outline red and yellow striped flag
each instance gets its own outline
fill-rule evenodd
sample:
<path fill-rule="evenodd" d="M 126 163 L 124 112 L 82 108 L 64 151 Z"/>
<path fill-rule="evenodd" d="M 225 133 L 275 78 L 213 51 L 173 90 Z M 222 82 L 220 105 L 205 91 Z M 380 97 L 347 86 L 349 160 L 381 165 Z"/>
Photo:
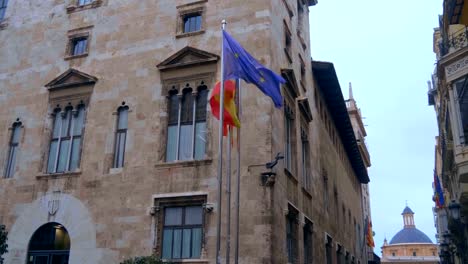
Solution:
<path fill-rule="evenodd" d="M 240 127 L 240 122 L 237 116 L 237 111 L 235 103 L 235 90 L 236 90 L 234 81 L 230 80 L 226 80 L 224 83 L 225 92 L 224 97 L 224 114 L 223 135 L 226 136 L 227 134 L 227 125 L 231 126 Z M 211 113 L 219 120 L 220 116 L 220 82 L 217 82 L 212 92 L 210 98 Z"/>

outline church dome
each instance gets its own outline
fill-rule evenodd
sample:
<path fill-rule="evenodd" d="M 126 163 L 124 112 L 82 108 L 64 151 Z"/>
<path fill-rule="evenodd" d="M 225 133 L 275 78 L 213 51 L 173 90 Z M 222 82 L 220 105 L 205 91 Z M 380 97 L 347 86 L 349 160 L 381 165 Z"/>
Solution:
<path fill-rule="evenodd" d="M 421 231 L 416 228 L 413 217 L 414 213 L 407 205 L 402 212 L 404 223 L 404 228 L 401 230 L 391 239 L 390 244 L 414 243 L 433 243 L 429 237 Z"/>
<path fill-rule="evenodd" d="M 405 227 L 400 231 L 391 239 L 390 244 L 411 243 L 433 243 L 429 237 L 421 231 L 414 227 Z"/>

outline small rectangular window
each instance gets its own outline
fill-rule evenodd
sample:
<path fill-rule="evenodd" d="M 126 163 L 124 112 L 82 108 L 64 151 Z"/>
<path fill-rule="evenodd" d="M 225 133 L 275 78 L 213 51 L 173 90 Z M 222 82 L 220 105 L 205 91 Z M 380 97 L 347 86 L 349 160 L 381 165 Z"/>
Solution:
<path fill-rule="evenodd" d="M 195 14 L 189 14 L 184 16 L 183 18 L 183 22 L 184 28 L 183 32 L 186 33 L 198 31 L 202 30 L 201 29 L 202 18 L 201 14 L 197 13 L 193 13 Z"/>
<path fill-rule="evenodd" d="M 203 227 L 203 209 L 201 205 L 196 205 L 194 206 L 187 206 L 167 207 L 164 209 L 162 241 L 162 259 L 193 259 L 200 258 L 202 241 Z"/>
<path fill-rule="evenodd" d="M 93 2 L 93 0 L 78 0 L 78 5 L 80 6 L 89 4 Z"/>
<path fill-rule="evenodd" d="M 71 54 L 69 55 L 74 56 L 81 55 L 87 53 L 87 47 L 88 41 L 87 37 L 82 37 L 73 39 L 72 40 Z"/>
<path fill-rule="evenodd" d="M 5 178 L 12 178 L 15 172 L 16 160 L 17 155 L 21 131 L 21 122 L 17 122 L 13 125 L 12 129 L 9 146 L 9 150 L 8 152 L 6 165 L 5 174 Z"/>
<path fill-rule="evenodd" d="M 114 154 L 114 161 L 113 168 L 119 168 L 124 166 L 124 158 L 126 139 L 127 135 L 128 121 L 128 106 L 123 106 L 118 109 L 117 125 L 115 141 Z"/>
<path fill-rule="evenodd" d="M 4 19 L 8 3 L 8 0 L 0 0 L 0 21 Z"/>

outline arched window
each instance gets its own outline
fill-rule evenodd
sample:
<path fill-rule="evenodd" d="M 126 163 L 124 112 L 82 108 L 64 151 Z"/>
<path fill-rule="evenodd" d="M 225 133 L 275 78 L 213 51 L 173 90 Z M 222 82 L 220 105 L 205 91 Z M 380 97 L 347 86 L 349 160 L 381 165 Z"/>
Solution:
<path fill-rule="evenodd" d="M 21 127 L 22 123 L 18 120 L 14 123 L 13 124 L 11 130 L 11 135 L 9 145 L 9 149 L 7 157 L 6 165 L 5 170 L 5 178 L 12 178 L 15 172 L 16 162 L 16 158 L 18 151 L 19 144 L 21 132 Z"/>
<path fill-rule="evenodd" d="M 67 230 L 61 225 L 57 223 L 47 223 L 36 230 L 31 239 L 29 244 L 28 253 L 27 264 L 68 264 L 70 247 L 71 242 Z"/>
<path fill-rule="evenodd" d="M 166 156 L 166 161 L 202 159 L 205 157 L 206 137 L 206 113 L 208 90 L 206 85 L 202 82 L 195 92 L 191 87 L 187 86 L 182 90 L 182 94 L 178 94 L 177 90 L 173 89 L 169 92 L 168 101 L 168 130 Z"/>
<path fill-rule="evenodd" d="M 53 112 L 54 120 L 52 136 L 49 151 L 49 157 L 47 167 L 47 173 L 60 173 L 70 171 L 74 171 L 79 167 L 82 138 L 82 131 L 84 126 L 85 104 L 80 104 L 76 107 L 68 106 L 63 109 L 58 106 Z"/>
<path fill-rule="evenodd" d="M 124 157 L 126 140 L 128 125 L 128 112 L 129 108 L 125 105 L 124 101 L 117 111 L 118 116 L 117 119 L 117 125 L 115 141 L 114 153 L 114 157 L 113 168 L 119 168 L 124 166 Z"/>

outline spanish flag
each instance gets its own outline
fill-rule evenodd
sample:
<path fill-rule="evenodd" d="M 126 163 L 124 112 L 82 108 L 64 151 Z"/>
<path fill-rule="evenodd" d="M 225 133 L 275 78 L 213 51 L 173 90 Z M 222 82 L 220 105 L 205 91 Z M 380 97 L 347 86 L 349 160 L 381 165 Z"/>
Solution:
<path fill-rule="evenodd" d="M 226 136 L 227 134 L 227 125 L 231 126 L 240 127 L 240 122 L 237 116 L 237 111 L 235 103 L 235 90 L 236 90 L 234 81 L 230 80 L 226 80 L 224 83 L 225 92 L 224 97 L 224 114 L 223 135 Z M 214 116 L 219 120 L 220 116 L 220 82 L 217 82 L 212 92 L 210 98 L 210 102 L 211 110 Z"/>

